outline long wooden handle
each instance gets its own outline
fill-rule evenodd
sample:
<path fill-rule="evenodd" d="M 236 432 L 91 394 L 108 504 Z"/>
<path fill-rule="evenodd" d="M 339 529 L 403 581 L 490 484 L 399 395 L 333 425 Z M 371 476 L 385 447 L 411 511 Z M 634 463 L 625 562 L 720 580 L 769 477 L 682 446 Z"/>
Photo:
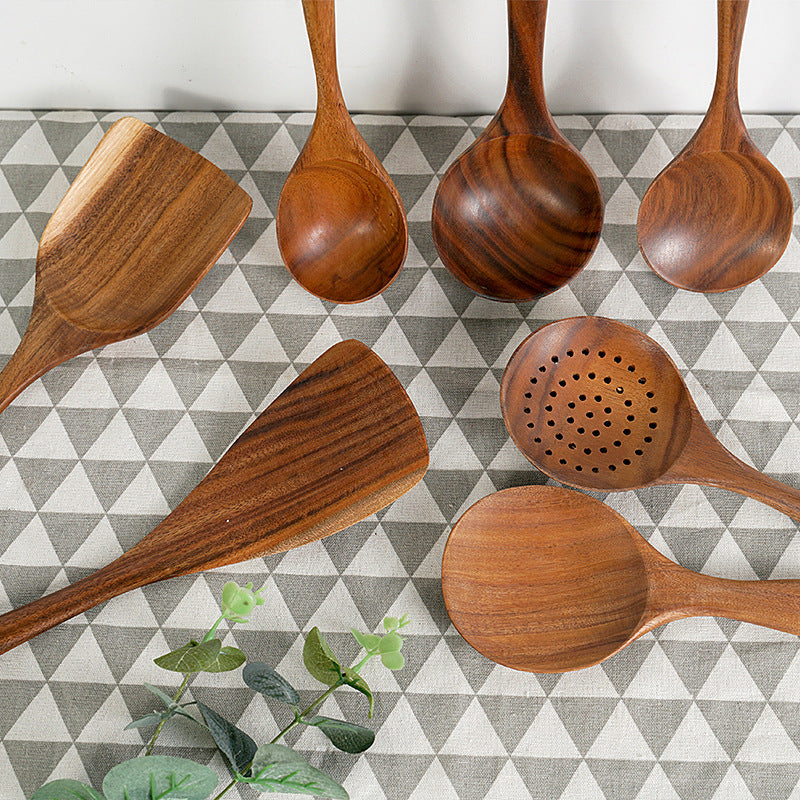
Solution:
<path fill-rule="evenodd" d="M 703 122 L 692 140 L 693 149 L 734 150 L 741 149 L 743 141 L 749 143 L 740 108 L 738 94 L 738 70 L 749 0 L 718 0 L 717 10 L 718 26 L 718 55 L 716 81 L 711 101 Z"/>
<path fill-rule="evenodd" d="M 334 0 L 302 0 L 303 10 L 315 72 L 317 87 L 317 112 L 324 108 L 332 109 L 344 104 L 338 76 L 335 31 L 335 9 Z"/>

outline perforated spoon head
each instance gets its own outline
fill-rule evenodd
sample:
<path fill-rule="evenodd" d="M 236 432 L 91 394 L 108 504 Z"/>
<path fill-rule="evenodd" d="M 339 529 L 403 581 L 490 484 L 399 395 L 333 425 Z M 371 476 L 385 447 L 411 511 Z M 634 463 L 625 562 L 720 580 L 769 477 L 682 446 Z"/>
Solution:
<path fill-rule="evenodd" d="M 650 338 L 623 323 L 599 317 L 579 317 L 556 321 L 536 331 L 521 343 L 508 363 L 501 383 L 501 406 L 505 424 L 515 444 L 539 470 L 565 484 L 593 490 L 627 490 L 658 482 L 680 455 L 689 440 L 694 404 L 679 372 L 664 350 Z"/>

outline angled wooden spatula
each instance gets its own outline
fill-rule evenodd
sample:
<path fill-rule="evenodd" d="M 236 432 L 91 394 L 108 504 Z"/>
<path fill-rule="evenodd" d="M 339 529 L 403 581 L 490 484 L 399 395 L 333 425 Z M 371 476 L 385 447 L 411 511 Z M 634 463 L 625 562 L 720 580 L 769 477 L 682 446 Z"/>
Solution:
<path fill-rule="evenodd" d="M 428 448 L 419 417 L 402 386 L 386 364 L 361 342 L 350 340 L 335 345 L 315 361 L 250 425 L 197 487 L 154 530 L 122 556 L 90 576 L 0 617 L 0 652 L 7 651 L 55 625 L 123 592 L 163 579 L 196 572 L 287 550 L 337 532 L 390 504 L 417 483 L 427 470 Z"/>
<path fill-rule="evenodd" d="M 208 160 L 135 118 L 127 117 L 116 122 L 102 139 L 49 220 L 40 241 L 37 258 L 34 302 L 29 323 L 19 346 L 0 375 L 0 412 L 28 385 L 56 365 L 82 352 L 143 333 L 163 321 L 180 305 L 218 259 L 249 215 L 253 200 L 234 181 Z"/>

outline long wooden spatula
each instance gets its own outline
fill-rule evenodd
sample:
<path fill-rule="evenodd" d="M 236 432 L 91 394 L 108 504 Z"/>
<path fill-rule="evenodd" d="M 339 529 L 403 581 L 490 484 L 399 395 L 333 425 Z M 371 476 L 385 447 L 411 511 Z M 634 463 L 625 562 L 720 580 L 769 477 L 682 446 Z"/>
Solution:
<path fill-rule="evenodd" d="M 253 200 L 228 176 L 202 156 L 133 117 L 118 120 L 104 136 L 48 222 L 38 247 L 34 301 L 28 326 L 17 349 L 0 375 L 0 412 L 24 389 L 52 367 L 80 353 L 143 333 L 169 317 L 216 262 L 249 215 Z"/>
<path fill-rule="evenodd" d="M 122 556 L 90 576 L 0 617 L 0 652 L 4 652 L 63 621 L 117 595 L 153 582 L 283 551 L 337 532 L 390 504 L 417 483 L 427 470 L 428 448 L 419 417 L 399 381 L 381 359 L 359 341 L 349 340 L 333 346 L 313 363 L 249 426 L 196 488 L 156 528 Z"/>

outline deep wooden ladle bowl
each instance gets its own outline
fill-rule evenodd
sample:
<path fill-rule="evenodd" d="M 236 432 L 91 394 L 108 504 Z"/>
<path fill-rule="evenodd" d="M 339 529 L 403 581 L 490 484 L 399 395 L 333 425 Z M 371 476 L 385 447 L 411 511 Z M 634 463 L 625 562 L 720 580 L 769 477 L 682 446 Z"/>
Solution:
<path fill-rule="evenodd" d="M 600 240 L 604 203 L 598 180 L 585 160 L 558 129 L 546 105 L 542 69 L 547 0 L 508 0 L 509 65 L 507 90 L 499 111 L 476 140 L 450 167 L 442 178 L 434 200 L 432 222 L 434 243 L 443 262 L 453 275 L 478 294 L 497 300 L 513 302 L 529 301 L 563 286 L 585 266 Z"/>
<path fill-rule="evenodd" d="M 404 262 L 408 246 L 407 223 L 399 193 L 382 165 L 361 136 L 350 118 L 342 96 L 336 64 L 334 0 L 303 0 L 303 8 L 317 81 L 317 110 L 311 132 L 283 187 L 276 215 L 277 235 L 280 252 L 289 272 L 306 290 L 327 301 L 339 303 L 362 302 L 378 295 L 394 281 Z"/>
<path fill-rule="evenodd" d="M 699 292 L 718 292 L 741 287 L 762 276 L 779 260 L 789 241 L 793 223 L 793 207 L 790 189 L 781 174 L 756 147 L 746 129 L 739 106 L 737 70 L 749 0 L 718 0 L 718 62 L 716 83 L 709 109 L 699 129 L 675 159 L 658 175 L 645 194 L 638 213 L 637 230 L 642 255 L 655 272 L 676 287 Z"/>
<path fill-rule="evenodd" d="M 765 503 L 794 518 L 800 520 L 800 491 L 763 475 L 731 454 L 714 436 L 702 418 L 675 364 L 657 343 L 639 331 L 620 322 L 599 317 L 576 317 L 548 324 L 526 338 L 511 357 L 501 381 L 501 407 L 506 426 L 516 445 L 539 470 L 563 483 L 588 490 L 620 491 L 656 484 L 693 483 L 727 488 Z"/>
<path fill-rule="evenodd" d="M 563 672 L 587 667 L 607 659 L 650 630 L 674 620 L 694 616 L 717 616 L 756 624 L 800 635 L 800 580 L 739 581 L 706 576 L 680 567 L 649 545 L 624 518 L 595 498 L 557 487 L 534 486 L 506 489 L 479 500 L 456 522 L 445 548 L 442 567 L 442 587 L 447 610 L 456 628 L 474 648 L 497 663 L 516 669 L 535 672 Z"/>
<path fill-rule="evenodd" d="M 0 412 L 18 393 L 51 368 L 85 351 L 141 334 L 163 321 L 179 306 L 219 258 L 249 215 L 253 200 L 230 177 L 200 155 L 135 118 L 126 117 L 113 124 L 97 146 L 49 220 L 41 237 L 37 256 L 34 301 L 28 326 L 18 347 L 0 375 Z"/>

